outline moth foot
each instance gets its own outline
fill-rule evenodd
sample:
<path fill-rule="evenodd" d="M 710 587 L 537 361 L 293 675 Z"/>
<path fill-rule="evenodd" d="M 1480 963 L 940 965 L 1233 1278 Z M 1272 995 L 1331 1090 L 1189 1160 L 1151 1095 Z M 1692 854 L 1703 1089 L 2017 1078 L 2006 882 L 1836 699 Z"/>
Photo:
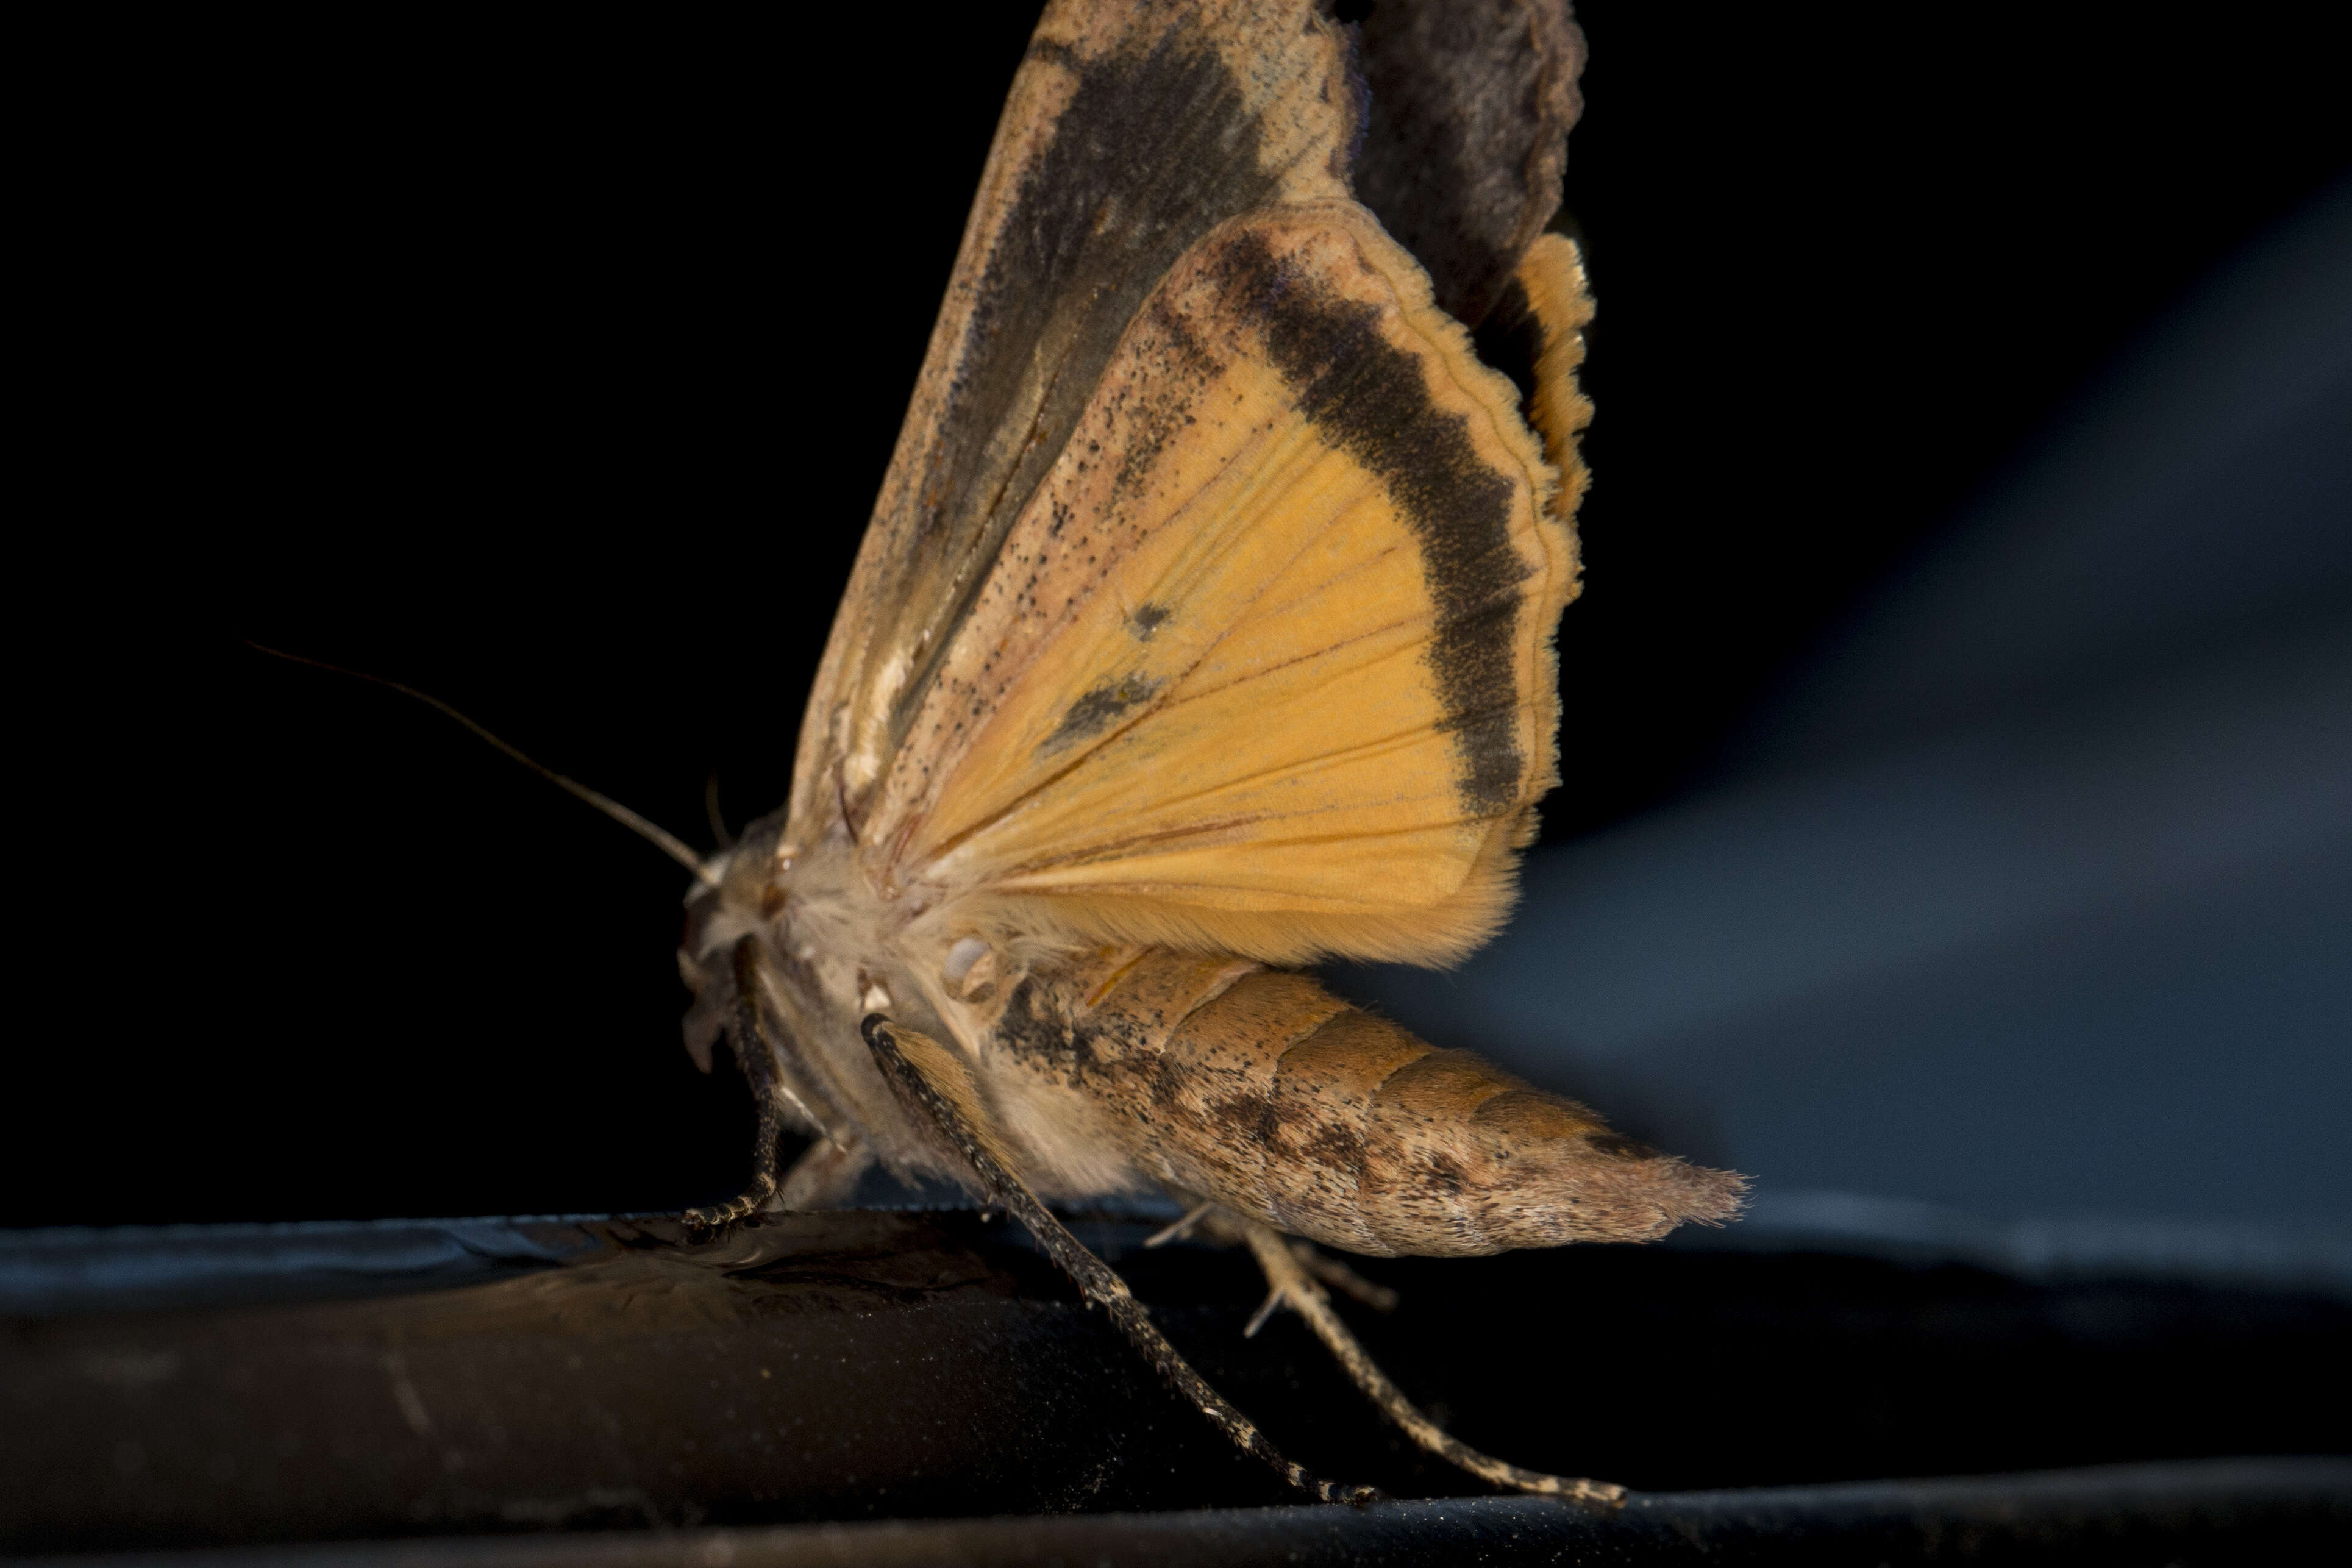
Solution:
<path fill-rule="evenodd" d="M 1307 1241 L 1293 1238 L 1289 1247 L 1301 1263 L 1320 1283 L 1381 1313 L 1393 1312 L 1401 1300 L 1396 1289 L 1367 1279 L 1339 1259 L 1324 1253 Z"/>
<path fill-rule="evenodd" d="M 1273 1288 L 1242 1331 L 1244 1338 L 1255 1338 L 1278 1308 L 1286 1306 L 1297 1310 L 1298 1305 L 1281 1286 Z"/>
<path fill-rule="evenodd" d="M 1218 1206 L 1213 1201 L 1202 1201 L 1193 1205 L 1180 1218 L 1147 1237 L 1142 1244 L 1145 1248 L 1155 1248 L 1188 1236 Z"/>
<path fill-rule="evenodd" d="M 710 1239 L 765 1209 L 776 1192 L 776 1184 L 772 1177 L 756 1181 L 751 1187 L 725 1203 L 707 1208 L 690 1208 L 681 1213 L 680 1221 L 697 1241 Z"/>

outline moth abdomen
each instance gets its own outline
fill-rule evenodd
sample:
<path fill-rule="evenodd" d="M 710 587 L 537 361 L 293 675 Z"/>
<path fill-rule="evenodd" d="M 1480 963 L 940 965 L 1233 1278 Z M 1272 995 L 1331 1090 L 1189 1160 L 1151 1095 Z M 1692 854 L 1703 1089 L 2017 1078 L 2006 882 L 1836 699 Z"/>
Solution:
<path fill-rule="evenodd" d="M 1437 1049 L 1395 1024 L 1343 1003 L 1308 977 L 1234 960 L 1129 949 L 1107 952 L 1057 975 L 1037 976 L 1001 1037 L 1018 1047 L 1048 1011 L 1061 1013 L 1066 1068 L 1114 1117 L 1137 1163 L 1160 1181 L 1316 1240 L 1364 1254 L 1470 1255 L 1574 1240 L 1648 1240 L 1687 1220 L 1721 1221 L 1738 1211 L 1742 1177 L 1692 1166 L 1616 1134 L 1587 1107 L 1528 1086 L 1466 1051 Z"/>

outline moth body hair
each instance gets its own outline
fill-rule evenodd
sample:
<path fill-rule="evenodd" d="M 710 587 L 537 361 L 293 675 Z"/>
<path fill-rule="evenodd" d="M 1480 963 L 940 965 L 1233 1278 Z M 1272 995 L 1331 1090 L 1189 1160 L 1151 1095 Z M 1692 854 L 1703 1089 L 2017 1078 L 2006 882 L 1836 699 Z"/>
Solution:
<path fill-rule="evenodd" d="M 963 1182 L 969 1174 L 929 1124 L 906 1113 L 877 1075 L 857 1025 L 881 996 L 894 1018 L 956 1051 L 1024 1173 L 1047 1197 L 1074 1198 L 1151 1191 L 1151 1179 L 1134 1164 L 1100 1107 L 1080 1091 L 1005 1070 L 1004 1054 L 992 1040 L 994 1009 L 959 994 L 945 980 L 949 956 L 960 942 L 981 942 L 998 969 L 993 998 L 1033 971 L 1067 961 L 1075 948 L 1071 937 L 1019 905 L 976 898 L 960 900 L 933 888 L 887 897 L 869 880 L 845 837 L 827 837 L 786 858 L 776 854 L 781 825 L 771 819 L 750 825 L 733 849 L 718 858 L 716 885 L 693 893 L 680 971 L 698 997 L 687 1020 L 687 1045 L 707 1068 L 715 1039 L 731 1028 L 734 975 L 728 957 L 745 935 L 757 942 L 767 1039 L 781 1083 L 796 1087 L 804 1104 L 785 1119 L 801 1131 L 828 1136 L 852 1131 L 873 1157 L 900 1176 Z"/>

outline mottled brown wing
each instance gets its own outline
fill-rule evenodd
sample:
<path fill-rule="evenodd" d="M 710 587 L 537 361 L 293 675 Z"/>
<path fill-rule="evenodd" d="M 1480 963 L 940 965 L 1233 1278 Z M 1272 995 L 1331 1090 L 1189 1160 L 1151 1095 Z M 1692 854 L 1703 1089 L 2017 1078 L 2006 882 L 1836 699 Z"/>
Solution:
<path fill-rule="evenodd" d="M 1501 297 L 1521 259 L 1559 205 L 1567 154 L 1566 137 L 1582 108 L 1577 86 L 1586 49 L 1565 0 L 1381 0 L 1361 24 L 1358 56 L 1370 97 L 1366 128 L 1352 174 L 1356 195 L 1430 273 L 1437 306 L 1468 326 L 1480 326 Z"/>
<path fill-rule="evenodd" d="M 1007 102 L 915 395 L 803 722 L 791 816 L 795 836 L 819 836 L 856 816 L 901 741 L 1012 525 L 1060 455 L 1113 350 L 1149 291 L 1199 238 L 1233 216 L 1274 204 L 1345 197 L 1347 157 L 1360 120 L 1345 33 L 1299 0 L 1193 0 L 1175 5 L 1058 3 L 1045 14 Z"/>

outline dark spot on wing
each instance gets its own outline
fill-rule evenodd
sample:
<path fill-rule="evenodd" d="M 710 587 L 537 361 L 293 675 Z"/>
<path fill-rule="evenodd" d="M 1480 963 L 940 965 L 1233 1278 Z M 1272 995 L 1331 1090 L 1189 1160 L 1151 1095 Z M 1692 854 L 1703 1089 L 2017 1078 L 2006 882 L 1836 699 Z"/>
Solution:
<path fill-rule="evenodd" d="M 1059 724 L 1040 749 L 1046 753 L 1056 752 L 1077 741 L 1098 735 L 1123 714 L 1150 700 L 1165 683 L 1134 673 L 1085 693 L 1073 703 Z"/>
<path fill-rule="evenodd" d="M 1378 477 L 1414 532 L 1438 619 L 1428 658 L 1460 757 L 1459 790 L 1467 808 L 1480 814 L 1500 811 L 1517 800 L 1526 769 L 1511 713 L 1519 702 L 1513 653 L 1519 583 L 1531 574 L 1509 539 L 1514 479 L 1481 460 L 1470 439 L 1465 416 L 1437 408 L 1429 393 L 1422 363 L 1381 336 L 1377 307 L 1340 298 L 1319 279 L 1275 257 L 1262 235 L 1244 229 L 1226 245 L 1222 280 L 1250 319 L 1262 322 L 1272 358 L 1307 415 L 1328 438 Z"/>
<path fill-rule="evenodd" d="M 1132 635 L 1141 641 L 1150 641 L 1160 626 L 1167 622 L 1171 613 L 1167 606 L 1148 603 L 1138 607 L 1129 617 L 1129 626 Z"/>

